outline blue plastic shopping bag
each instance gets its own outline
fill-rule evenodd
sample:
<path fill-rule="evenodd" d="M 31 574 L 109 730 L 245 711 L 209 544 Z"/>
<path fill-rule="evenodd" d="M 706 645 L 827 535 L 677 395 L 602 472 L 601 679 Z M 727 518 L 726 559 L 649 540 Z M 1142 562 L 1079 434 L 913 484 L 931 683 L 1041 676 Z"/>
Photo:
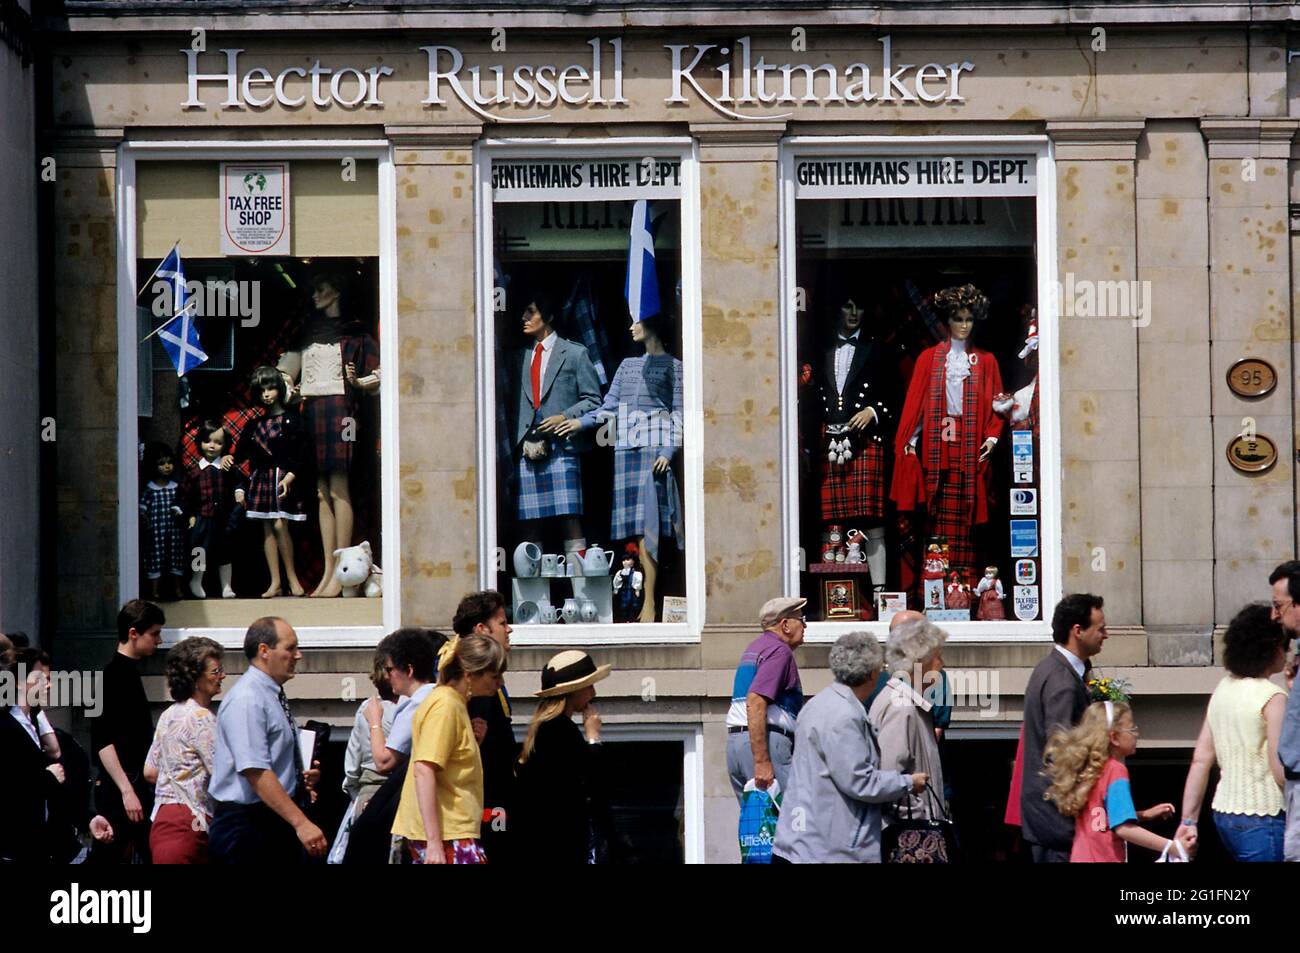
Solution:
<path fill-rule="evenodd" d="M 780 785 L 774 780 L 767 790 L 758 789 L 752 778 L 744 785 L 738 829 L 739 844 L 742 864 L 767 864 L 771 862 L 773 842 L 775 838 L 781 800 Z"/>

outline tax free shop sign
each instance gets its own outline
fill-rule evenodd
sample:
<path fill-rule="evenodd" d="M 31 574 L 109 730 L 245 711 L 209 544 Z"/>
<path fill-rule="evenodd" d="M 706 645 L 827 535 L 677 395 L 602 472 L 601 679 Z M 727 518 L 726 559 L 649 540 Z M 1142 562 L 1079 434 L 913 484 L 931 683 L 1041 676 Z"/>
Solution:
<path fill-rule="evenodd" d="M 872 62 L 844 59 L 838 62 L 769 61 L 746 35 L 731 44 L 703 43 L 665 44 L 664 104 L 703 103 L 721 115 L 734 120 L 766 120 L 790 114 L 770 111 L 794 104 L 963 103 L 960 86 L 963 75 L 976 69 L 970 61 L 916 64 L 904 60 L 887 34 L 870 51 Z M 505 108 L 543 110 L 558 107 L 629 106 L 624 87 L 623 39 L 595 37 L 586 42 L 589 51 L 567 63 L 472 63 L 458 47 L 447 45 L 420 46 L 428 67 L 423 105 L 438 108 L 457 102 L 481 118 L 496 122 L 544 121 L 550 113 L 522 116 L 506 114 Z M 230 48 L 207 54 L 192 49 L 182 50 L 187 62 L 187 95 L 181 107 L 200 111 L 214 105 L 226 110 L 283 108 L 384 108 L 384 82 L 396 69 L 381 63 L 342 65 L 289 66 L 276 73 L 248 61 L 244 49 Z"/>

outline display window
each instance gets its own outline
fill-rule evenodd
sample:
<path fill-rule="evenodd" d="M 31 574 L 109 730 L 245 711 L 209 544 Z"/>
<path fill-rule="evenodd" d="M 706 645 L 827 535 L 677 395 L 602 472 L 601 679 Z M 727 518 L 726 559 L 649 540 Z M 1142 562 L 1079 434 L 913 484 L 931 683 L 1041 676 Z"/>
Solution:
<path fill-rule="evenodd" d="M 950 154 L 864 148 L 835 153 L 798 152 L 786 162 L 793 193 L 793 289 L 789 319 L 795 388 L 793 517 L 798 591 L 810 600 L 810 618 L 832 622 L 886 621 L 901 608 L 921 610 L 940 622 L 1042 622 L 1044 574 L 1054 573 L 1042 527 L 1051 496 L 1044 485 L 1039 302 L 1040 292 L 1036 155 L 996 149 Z"/>
<path fill-rule="evenodd" d="M 495 466 L 493 551 L 497 554 L 488 583 L 509 594 L 515 626 L 688 624 L 689 502 L 692 490 L 686 471 L 686 394 L 692 387 L 684 330 L 682 158 L 669 152 L 646 155 L 562 156 L 490 155 L 491 345 L 494 383 L 490 403 Z"/>
<path fill-rule="evenodd" d="M 338 623 L 327 598 L 366 596 L 348 609 L 346 623 L 378 625 L 382 621 L 384 528 L 381 500 L 381 354 L 376 162 L 359 162 L 353 179 L 339 176 L 339 162 L 302 160 L 278 162 L 142 162 L 136 170 L 137 326 L 138 574 L 140 594 L 164 604 L 171 625 L 186 628 L 246 624 L 249 608 L 240 602 L 281 597 L 319 604 L 322 625 Z M 313 610 L 295 610 L 295 619 L 311 626 Z"/>

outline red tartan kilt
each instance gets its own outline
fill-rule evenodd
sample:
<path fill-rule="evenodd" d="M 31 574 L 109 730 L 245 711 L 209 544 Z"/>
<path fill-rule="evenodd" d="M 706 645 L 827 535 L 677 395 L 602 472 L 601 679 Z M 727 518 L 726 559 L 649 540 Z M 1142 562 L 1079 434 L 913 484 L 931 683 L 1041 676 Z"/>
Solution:
<path fill-rule="evenodd" d="M 322 474 L 332 471 L 346 471 L 350 468 L 357 427 L 356 420 L 357 409 L 351 401 L 348 394 L 305 398 L 304 403 L 304 416 L 313 440 L 317 473 Z M 353 423 L 350 429 L 353 440 L 344 440 L 344 428 L 350 417 Z"/>
<path fill-rule="evenodd" d="M 821 514 L 824 521 L 861 517 L 881 518 L 884 514 L 885 484 L 885 461 L 884 444 L 869 439 L 862 448 L 854 450 L 853 458 L 844 464 L 831 464 L 825 452 L 821 454 L 819 470 L 821 489 Z"/>

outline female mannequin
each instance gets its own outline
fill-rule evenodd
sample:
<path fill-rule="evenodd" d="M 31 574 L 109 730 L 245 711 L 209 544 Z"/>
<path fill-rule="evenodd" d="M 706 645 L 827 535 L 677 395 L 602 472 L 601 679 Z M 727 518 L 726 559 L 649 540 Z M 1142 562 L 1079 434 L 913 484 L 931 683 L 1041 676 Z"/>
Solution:
<path fill-rule="evenodd" d="M 335 563 L 334 550 L 351 547 L 354 517 L 348 481 L 362 395 L 376 394 L 379 388 L 379 346 L 357 320 L 343 317 L 345 279 L 341 275 L 326 273 L 313 278 L 314 319 L 309 320 L 299 350 L 284 353 L 278 365 L 291 384 L 290 403 L 302 398 L 307 426 L 315 444 L 316 488 L 324 563 L 323 576 L 311 595 L 315 597 L 340 596 L 343 586 L 334 577 Z"/>
<path fill-rule="evenodd" d="M 565 421 L 555 432 L 562 434 L 593 429 L 607 422 L 615 449 L 614 495 L 611 520 L 611 540 L 635 539 L 641 554 L 644 589 L 644 599 L 639 622 L 656 621 L 655 589 L 660 558 L 660 538 L 673 538 L 680 549 L 685 541 L 679 491 L 670 464 L 681 442 L 682 410 L 682 361 L 669 355 L 663 344 L 664 318 L 658 315 L 631 322 L 630 331 L 633 341 L 644 345 L 645 355 L 625 359 L 619 367 L 601 406 L 584 414 L 580 419 Z"/>
<path fill-rule="evenodd" d="M 922 352 L 916 362 L 895 440 L 896 466 L 890 494 L 902 512 L 924 507 L 930 513 L 931 535 L 947 538 L 949 569 L 968 570 L 974 567 L 975 557 L 971 541 L 973 527 L 988 521 L 989 471 L 988 460 L 1006 424 L 993 410 L 993 398 L 1003 390 L 997 359 L 990 353 L 969 343 L 975 323 L 986 318 L 989 300 L 971 284 L 938 291 L 933 303 L 948 321 L 949 339 Z"/>

